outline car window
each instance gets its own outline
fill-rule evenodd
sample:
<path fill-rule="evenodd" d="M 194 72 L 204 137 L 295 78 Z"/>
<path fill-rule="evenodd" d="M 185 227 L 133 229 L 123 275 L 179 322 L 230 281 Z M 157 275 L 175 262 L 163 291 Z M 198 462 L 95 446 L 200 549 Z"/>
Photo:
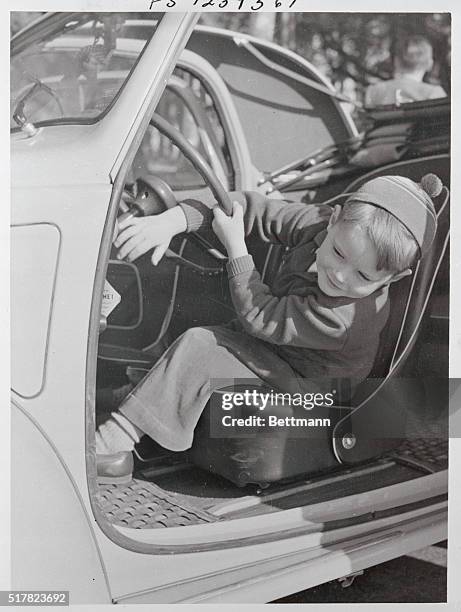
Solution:
<path fill-rule="evenodd" d="M 213 101 L 200 80 L 184 70 L 176 69 L 166 88 L 156 109 L 156 113 L 165 119 L 185 136 L 195 149 L 209 164 L 214 172 L 227 188 L 234 188 L 234 176 L 225 134 Z M 185 155 L 154 127 L 149 126 L 135 157 L 133 165 L 133 180 L 147 174 L 155 174 L 167 182 L 172 189 L 181 190 L 203 189 L 207 185 L 202 177 Z"/>
<path fill-rule="evenodd" d="M 162 134 L 155 128 L 150 125 L 137 152 L 133 164 L 134 179 L 147 174 L 154 174 L 160 177 L 168 183 L 172 189 L 188 189 L 203 188 L 205 184 L 202 178 L 189 161 L 171 142 L 167 137 Z M 180 131 L 201 155 L 206 155 L 197 125 L 191 113 L 177 94 L 167 87 L 155 112 L 160 115 Z"/>
<path fill-rule="evenodd" d="M 232 163 L 229 149 L 229 145 L 223 123 L 219 115 L 216 105 L 212 96 L 200 78 L 186 70 L 180 68 L 176 68 L 175 73 L 179 76 L 187 83 L 199 102 L 201 108 L 206 116 L 209 127 L 210 135 L 213 139 L 213 143 L 216 148 L 225 171 L 229 188 L 231 189 L 235 188 L 235 175 Z"/>
<path fill-rule="evenodd" d="M 17 128 L 22 118 L 33 123 L 72 120 L 78 122 L 97 121 L 112 103 L 129 77 L 130 73 L 159 24 L 161 16 L 149 22 L 151 27 L 144 29 L 144 38 L 135 40 L 127 38 L 124 34 L 123 25 L 126 18 L 123 13 L 81 14 L 70 13 L 67 21 L 58 23 L 52 32 L 44 28 L 42 36 L 36 36 L 28 43 L 27 38 L 18 45 L 13 44 L 11 61 L 10 98 L 12 112 L 11 128 Z"/>

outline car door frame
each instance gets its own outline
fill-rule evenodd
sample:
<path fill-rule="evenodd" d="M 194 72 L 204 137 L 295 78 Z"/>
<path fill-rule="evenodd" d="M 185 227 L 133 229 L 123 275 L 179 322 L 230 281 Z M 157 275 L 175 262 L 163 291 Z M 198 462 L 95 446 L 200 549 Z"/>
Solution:
<path fill-rule="evenodd" d="M 241 122 L 231 95 L 224 81 L 219 74 L 207 60 L 198 54 L 185 48 L 177 63 L 177 67 L 184 69 L 197 77 L 211 93 L 226 136 L 234 172 L 236 190 L 260 190 L 258 182 L 262 175 L 253 165 L 248 145 Z"/>
<path fill-rule="evenodd" d="M 103 572 L 97 586 L 105 582 L 104 564 L 95 535 L 96 531 L 87 484 L 85 452 L 89 453 L 85 409 L 94 404 L 95 368 L 89 367 L 96 346 L 102 295 L 101 281 L 106 273 L 96 267 L 102 239 L 109 243 L 110 210 L 117 210 L 113 200 L 119 196 L 118 183 L 112 191 L 110 172 L 130 138 L 142 133 L 148 118 L 145 109 L 155 107 L 160 89 L 159 85 L 171 70 L 196 20 L 196 16 L 183 13 L 167 14 L 158 31 L 159 39 L 154 36 L 132 73 L 133 83 L 128 82 L 113 106 L 100 121 L 89 125 L 69 124 L 40 126 L 35 135 L 29 138 L 19 130 L 12 134 L 12 225 L 55 225 L 60 235 L 59 249 L 56 255 L 56 277 L 50 309 L 43 383 L 36 394 L 25 398 L 12 389 L 12 403 L 15 426 L 12 431 L 16 462 L 14 475 L 27 473 L 33 484 L 46 482 L 46 496 L 42 488 L 17 482 L 13 504 L 27 503 L 28 512 L 23 512 L 13 526 L 12 542 L 19 539 L 33 547 L 23 565 L 30 571 L 27 584 L 67 584 L 80 600 L 86 601 L 85 580 L 91 580 L 91 571 Z M 62 560 L 64 542 L 69 546 L 73 561 L 80 559 L 79 577 L 68 575 L 68 567 Z M 41 28 L 53 27 L 64 17 L 52 15 L 41 18 Z M 53 512 L 43 511 L 50 499 L 60 500 Z M 75 519 L 61 520 L 71 506 Z M 35 441 L 23 447 L 22 440 L 26 435 Z M 86 551 L 92 550 L 92 566 Z M 31 40 L 36 32 L 29 30 Z M 22 40 L 27 45 L 28 34 Z M 47 563 L 56 558 L 57 564 Z M 56 514 L 61 514 L 57 525 Z"/>

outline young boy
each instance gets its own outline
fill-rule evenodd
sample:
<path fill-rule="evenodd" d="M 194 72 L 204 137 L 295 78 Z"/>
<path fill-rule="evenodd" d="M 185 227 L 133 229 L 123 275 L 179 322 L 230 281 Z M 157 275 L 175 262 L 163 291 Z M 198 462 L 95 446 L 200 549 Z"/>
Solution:
<path fill-rule="evenodd" d="M 235 201 L 232 218 L 217 208 L 212 209 L 192 199 L 155 217 L 130 220 L 121 225 L 115 243 L 119 250 L 118 257 L 132 261 L 153 247 L 152 263 L 157 263 L 175 234 L 185 231 L 195 231 L 211 226 L 227 250 L 229 283 L 237 319 L 228 325 L 190 329 L 172 344 L 147 375 L 96 433 L 97 468 L 100 481 L 130 479 L 133 465 L 131 450 L 145 432 L 164 447 L 177 451 L 188 449 L 192 445 L 194 428 L 213 390 L 213 379 L 259 377 L 284 392 L 300 392 L 314 379 L 328 382 L 338 378 L 349 378 L 357 383 L 369 374 L 377 352 L 380 334 L 389 315 L 388 290 L 390 284 L 410 274 L 414 261 L 430 247 L 436 230 L 436 217 L 431 197 L 440 192 L 441 182 L 433 175 L 427 175 L 420 185 L 401 176 L 385 176 L 370 180 L 348 199 L 344 207 L 313 206 L 270 199 L 256 193 L 230 194 Z M 271 288 L 262 281 L 246 248 L 245 238 L 253 229 L 264 240 L 287 246 L 285 258 Z"/>
<path fill-rule="evenodd" d="M 446 93 L 441 86 L 423 82 L 424 75 L 431 70 L 433 65 L 432 47 L 428 40 L 421 36 L 412 36 L 401 41 L 397 46 L 394 67 L 394 79 L 374 84 L 367 88 L 365 96 L 365 107 L 394 104 L 398 105 L 402 103 L 446 97 Z"/>

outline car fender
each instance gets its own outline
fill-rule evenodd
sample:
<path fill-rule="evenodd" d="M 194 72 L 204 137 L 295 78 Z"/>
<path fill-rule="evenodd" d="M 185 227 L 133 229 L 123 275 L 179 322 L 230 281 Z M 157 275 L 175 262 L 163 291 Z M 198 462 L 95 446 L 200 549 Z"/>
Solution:
<path fill-rule="evenodd" d="M 67 466 L 54 445 L 32 416 L 25 411 L 14 398 L 11 403 L 12 457 L 11 490 L 11 505 L 15 510 L 11 517 L 11 588 L 17 590 L 69 590 L 70 603 L 110 603 L 111 598 L 104 565 L 93 532 L 93 521 L 86 512 L 83 500 Z"/>

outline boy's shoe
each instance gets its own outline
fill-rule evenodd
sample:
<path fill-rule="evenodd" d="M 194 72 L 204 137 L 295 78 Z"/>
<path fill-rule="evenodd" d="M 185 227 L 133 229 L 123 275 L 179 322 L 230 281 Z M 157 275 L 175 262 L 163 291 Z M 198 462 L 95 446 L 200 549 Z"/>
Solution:
<path fill-rule="evenodd" d="M 97 477 L 98 484 L 124 484 L 128 483 L 132 480 L 134 465 L 133 456 L 131 451 L 121 451 L 116 453 L 96 455 Z"/>

